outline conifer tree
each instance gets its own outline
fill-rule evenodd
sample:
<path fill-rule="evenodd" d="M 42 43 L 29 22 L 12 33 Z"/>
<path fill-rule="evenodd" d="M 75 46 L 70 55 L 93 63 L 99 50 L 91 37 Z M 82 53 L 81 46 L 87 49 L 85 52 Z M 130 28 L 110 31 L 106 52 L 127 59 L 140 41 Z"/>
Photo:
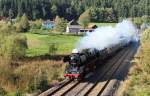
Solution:
<path fill-rule="evenodd" d="M 54 4 L 51 8 L 51 12 L 53 16 L 56 16 L 57 14 L 57 6 L 55 5 Z"/>
<path fill-rule="evenodd" d="M 92 7 L 95 10 L 92 10 L 93 15 L 92 19 L 92 21 L 94 17 L 94 22 L 95 21 L 102 22 L 117 22 L 119 17 L 123 18 L 136 17 L 143 17 L 141 16 L 146 15 L 150 16 L 150 9 L 149 4 L 150 6 L 150 1 L 148 0 L 93 0 L 95 1 L 91 0 L 0 0 L 0 15 L 1 17 L 5 17 L 7 18 L 12 16 L 12 11 L 13 13 L 13 17 L 17 17 L 17 14 L 21 15 L 22 17 L 23 13 L 29 13 L 27 14 L 29 18 L 35 20 L 40 18 L 45 19 L 55 19 L 55 16 L 58 15 L 68 20 L 76 19 L 86 10 Z M 104 16 L 106 11 L 106 14 L 108 14 L 108 9 L 112 9 L 112 14 Z M 115 19 L 110 19 L 113 18 Z"/>

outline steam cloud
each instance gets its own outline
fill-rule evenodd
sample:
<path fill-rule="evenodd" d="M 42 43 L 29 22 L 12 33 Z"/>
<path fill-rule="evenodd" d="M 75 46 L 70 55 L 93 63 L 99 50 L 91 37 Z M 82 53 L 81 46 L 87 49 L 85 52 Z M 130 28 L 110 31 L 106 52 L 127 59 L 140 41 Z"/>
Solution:
<path fill-rule="evenodd" d="M 123 20 L 123 21 L 115 25 L 117 26 L 114 27 L 110 26 L 100 27 L 94 30 L 94 32 L 89 33 L 88 31 L 87 35 L 82 38 L 81 39 L 77 44 L 76 49 L 80 50 L 81 51 L 82 49 L 91 48 L 95 48 L 99 50 L 101 50 L 107 47 L 120 43 L 127 43 L 131 41 L 137 41 L 138 39 L 137 33 L 138 31 L 131 21 L 125 20 Z"/>

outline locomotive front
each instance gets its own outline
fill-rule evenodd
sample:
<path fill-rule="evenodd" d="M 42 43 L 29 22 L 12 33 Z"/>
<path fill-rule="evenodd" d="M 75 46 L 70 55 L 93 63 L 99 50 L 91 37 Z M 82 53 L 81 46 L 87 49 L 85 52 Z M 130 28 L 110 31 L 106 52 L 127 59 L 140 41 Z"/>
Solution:
<path fill-rule="evenodd" d="M 75 78 L 79 78 L 81 74 L 83 69 L 79 67 L 81 65 L 80 54 L 78 50 L 77 49 L 73 49 L 72 54 L 68 56 L 67 55 L 64 59 L 64 62 L 68 62 L 67 63 L 64 76 L 67 78 L 74 79 Z"/>

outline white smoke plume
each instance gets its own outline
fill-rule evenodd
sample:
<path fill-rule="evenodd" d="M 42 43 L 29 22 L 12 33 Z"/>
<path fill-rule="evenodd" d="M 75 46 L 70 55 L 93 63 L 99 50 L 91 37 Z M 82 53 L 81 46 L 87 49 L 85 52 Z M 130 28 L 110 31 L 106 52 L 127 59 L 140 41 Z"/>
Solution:
<path fill-rule="evenodd" d="M 107 47 L 117 44 L 121 42 L 122 43 L 122 38 L 124 42 L 123 43 L 127 43 L 131 41 L 137 41 L 138 37 L 137 38 L 137 33 L 138 31 L 131 21 L 125 20 L 121 21 L 123 22 L 117 23 L 115 27 L 110 26 L 100 27 L 94 30 L 94 32 L 89 33 L 88 31 L 87 35 L 82 38 L 81 39 L 77 44 L 76 48 L 79 50 L 85 49 L 88 48 L 95 48 L 99 50 L 101 50 Z"/>

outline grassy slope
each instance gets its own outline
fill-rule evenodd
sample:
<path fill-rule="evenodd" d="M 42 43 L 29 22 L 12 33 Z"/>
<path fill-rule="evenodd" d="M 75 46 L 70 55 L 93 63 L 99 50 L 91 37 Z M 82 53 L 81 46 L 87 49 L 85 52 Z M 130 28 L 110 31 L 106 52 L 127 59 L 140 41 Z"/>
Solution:
<path fill-rule="evenodd" d="M 129 74 L 129 78 L 126 85 L 127 86 L 126 90 L 124 94 L 124 96 L 150 96 L 150 80 L 149 82 L 150 78 L 150 60 L 149 62 L 150 58 L 150 28 L 148 29 L 143 33 L 141 43 L 141 49 L 139 55 L 140 58 L 135 59 L 136 63 L 134 63 L 133 67 L 131 69 Z"/>
<path fill-rule="evenodd" d="M 58 47 L 58 49 L 57 53 L 60 54 L 64 54 L 68 53 L 74 48 L 76 43 L 79 39 L 81 37 L 77 36 L 73 36 L 59 35 L 41 35 L 29 33 L 24 34 L 27 36 L 29 50 L 28 48 L 27 53 L 26 55 L 29 56 L 34 56 L 43 55 L 48 53 L 49 45 L 53 43 L 57 45 L 56 46 Z"/>
<path fill-rule="evenodd" d="M 45 76 L 46 80 L 48 83 L 48 84 L 52 84 L 58 82 L 62 80 L 64 76 L 63 77 L 64 73 L 65 65 L 62 61 L 63 60 L 53 60 L 36 58 L 37 59 L 28 59 L 22 60 L 17 62 L 18 66 L 12 71 L 10 72 L 14 75 L 11 76 L 10 80 L 6 80 L 5 78 L 1 80 L 0 81 L 3 81 L 2 85 L 8 93 L 9 95 L 7 96 L 14 96 L 15 91 L 16 93 L 17 86 L 19 86 L 19 88 L 23 93 L 29 91 L 30 89 L 30 92 L 32 87 L 28 86 L 31 85 L 37 86 L 40 80 L 44 80 L 40 77 L 43 76 Z M 42 35 L 30 33 L 25 33 L 23 34 L 27 36 L 29 50 L 28 48 L 26 56 L 36 56 L 43 55 L 47 53 L 48 53 L 48 45 L 51 43 L 56 43 L 58 47 L 58 54 L 63 54 L 67 53 L 73 49 L 75 44 L 79 39 L 81 37 L 77 36 L 73 36 L 59 35 Z M 15 78 L 12 76 L 14 76 L 18 77 L 17 82 L 15 85 L 11 81 L 12 79 L 11 78 Z M 43 75 L 42 73 L 44 70 L 45 74 Z M 33 89 L 36 91 L 37 91 L 37 89 Z M 38 83 L 33 83 L 33 82 L 37 82 Z M 38 76 L 38 80 L 37 78 Z M 37 96 L 36 94 L 35 96 Z"/>

